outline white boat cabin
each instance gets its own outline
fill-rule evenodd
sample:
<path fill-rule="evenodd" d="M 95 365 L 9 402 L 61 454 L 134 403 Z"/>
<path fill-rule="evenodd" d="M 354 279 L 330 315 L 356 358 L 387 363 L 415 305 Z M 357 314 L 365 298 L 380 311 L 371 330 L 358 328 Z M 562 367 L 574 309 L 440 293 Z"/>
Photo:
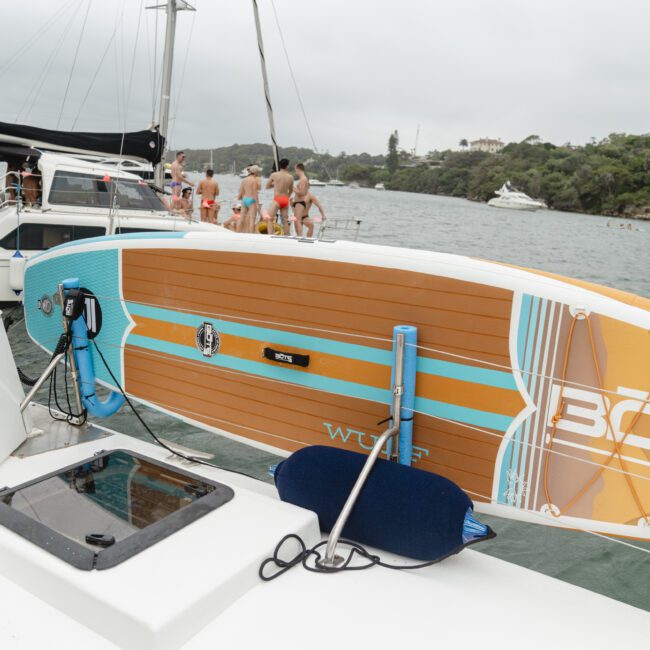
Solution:
<path fill-rule="evenodd" d="M 126 171 L 111 161 L 91 160 L 53 153 L 29 150 L 30 154 L 20 162 L 0 159 L 0 304 L 20 301 L 22 290 L 22 269 L 25 259 L 37 252 L 71 241 L 91 237 L 152 231 L 212 230 L 218 226 L 199 222 L 176 210 L 167 199 L 163 200 L 141 176 Z"/>

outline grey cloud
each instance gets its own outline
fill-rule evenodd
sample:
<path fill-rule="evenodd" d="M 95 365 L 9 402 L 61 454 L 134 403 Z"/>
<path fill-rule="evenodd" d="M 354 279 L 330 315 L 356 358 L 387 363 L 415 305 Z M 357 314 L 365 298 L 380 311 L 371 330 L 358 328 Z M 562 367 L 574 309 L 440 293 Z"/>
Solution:
<path fill-rule="evenodd" d="M 285 39 L 317 144 L 331 152 L 384 151 L 388 132 L 399 129 L 404 147 L 413 147 L 417 124 L 421 124 L 420 150 L 455 147 L 459 139 L 489 135 L 517 141 L 534 132 L 555 142 L 581 142 L 616 131 L 646 132 L 650 92 L 646 79 L 650 47 L 645 31 L 650 18 L 650 5 L 633 0 L 346 0 L 274 0 Z M 204 147 L 268 140 L 252 12 L 249 0 L 196 0 L 197 14 L 179 14 L 175 72 L 175 101 L 171 146 Z M 135 0 L 93 0 L 62 122 L 69 129 L 121 12 L 125 16 L 76 127 L 100 130 L 123 128 L 124 96 L 133 61 L 133 85 L 126 118 L 127 129 L 143 128 L 151 120 L 154 12 L 143 13 L 135 60 L 132 54 L 141 1 Z M 69 12 L 32 44 L 24 56 L 1 76 L 0 120 L 14 121 L 40 74 L 51 65 L 27 122 L 47 127 L 55 127 L 88 0 L 27 0 L 3 5 L 3 55 L 0 66 L 57 10 Z M 271 87 L 280 144 L 311 145 L 291 81 L 269 0 L 260 0 Z M 164 17 L 158 18 L 160 48 Z M 65 30 L 59 52 L 53 54 Z"/>

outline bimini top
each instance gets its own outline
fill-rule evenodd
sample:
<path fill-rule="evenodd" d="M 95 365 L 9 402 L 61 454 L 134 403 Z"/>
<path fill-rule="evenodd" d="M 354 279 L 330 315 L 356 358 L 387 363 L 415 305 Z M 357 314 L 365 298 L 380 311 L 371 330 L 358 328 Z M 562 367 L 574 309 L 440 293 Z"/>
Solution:
<path fill-rule="evenodd" d="M 156 164 L 160 162 L 164 153 L 165 139 L 159 132 L 157 126 L 153 129 L 126 133 L 75 132 L 50 130 L 26 125 L 12 124 L 0 122 L 0 145 L 12 147 L 31 147 L 71 153 L 91 153 L 101 155 L 116 155 L 126 157 L 133 157 Z"/>

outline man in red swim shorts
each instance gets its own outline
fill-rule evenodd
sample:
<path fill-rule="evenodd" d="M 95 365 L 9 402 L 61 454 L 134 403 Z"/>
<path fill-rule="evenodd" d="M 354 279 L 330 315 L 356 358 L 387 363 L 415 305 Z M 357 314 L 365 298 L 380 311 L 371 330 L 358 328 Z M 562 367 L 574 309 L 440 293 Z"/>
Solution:
<path fill-rule="evenodd" d="M 293 176 L 288 172 L 289 160 L 284 158 L 279 161 L 280 169 L 271 174 L 266 186 L 267 189 L 274 188 L 274 196 L 273 200 L 270 204 L 268 212 L 271 217 L 271 221 L 267 230 L 268 234 L 273 234 L 274 230 L 273 225 L 276 221 L 278 209 L 280 210 L 284 234 L 290 235 L 289 216 L 289 209 L 290 197 L 293 192 Z"/>
<path fill-rule="evenodd" d="M 219 194 L 219 186 L 213 178 L 214 173 L 212 169 L 206 169 L 205 178 L 200 181 L 197 190 L 197 194 L 201 196 L 200 213 L 200 218 L 202 222 L 216 223 L 220 206 L 216 200 Z"/>

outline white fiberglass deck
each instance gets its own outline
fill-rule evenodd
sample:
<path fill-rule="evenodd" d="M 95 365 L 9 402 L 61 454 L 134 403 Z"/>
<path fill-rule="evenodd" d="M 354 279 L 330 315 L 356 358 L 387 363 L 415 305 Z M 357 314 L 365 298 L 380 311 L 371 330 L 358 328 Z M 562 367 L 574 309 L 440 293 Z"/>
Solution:
<path fill-rule="evenodd" d="M 180 648 L 248 648 L 403 647 L 407 644 L 456 648 L 477 644 L 489 648 L 499 648 L 516 638 L 521 647 L 644 647 L 650 614 L 470 550 L 427 569 L 414 572 L 398 572 L 380 569 L 333 575 L 318 575 L 295 568 L 272 583 L 262 583 L 257 575 L 259 565 L 283 535 L 295 531 L 310 545 L 320 540 L 315 514 L 280 502 L 271 486 L 220 470 L 194 465 L 191 471 L 233 487 L 236 496 L 230 502 L 114 568 L 101 571 L 79 571 L 5 528 L 0 528 L 0 601 L 4 604 L 0 630 L 1 648 L 66 647 L 90 643 L 95 648 L 121 647 L 142 650 Z M 183 466 L 162 448 L 119 434 L 23 458 L 12 456 L 0 466 L 0 486 L 12 486 L 87 458 L 99 450 L 126 449 L 179 467 Z M 37 427 L 47 427 L 47 410 L 33 405 L 31 412 Z M 58 424 L 58 437 L 67 426 Z"/>

